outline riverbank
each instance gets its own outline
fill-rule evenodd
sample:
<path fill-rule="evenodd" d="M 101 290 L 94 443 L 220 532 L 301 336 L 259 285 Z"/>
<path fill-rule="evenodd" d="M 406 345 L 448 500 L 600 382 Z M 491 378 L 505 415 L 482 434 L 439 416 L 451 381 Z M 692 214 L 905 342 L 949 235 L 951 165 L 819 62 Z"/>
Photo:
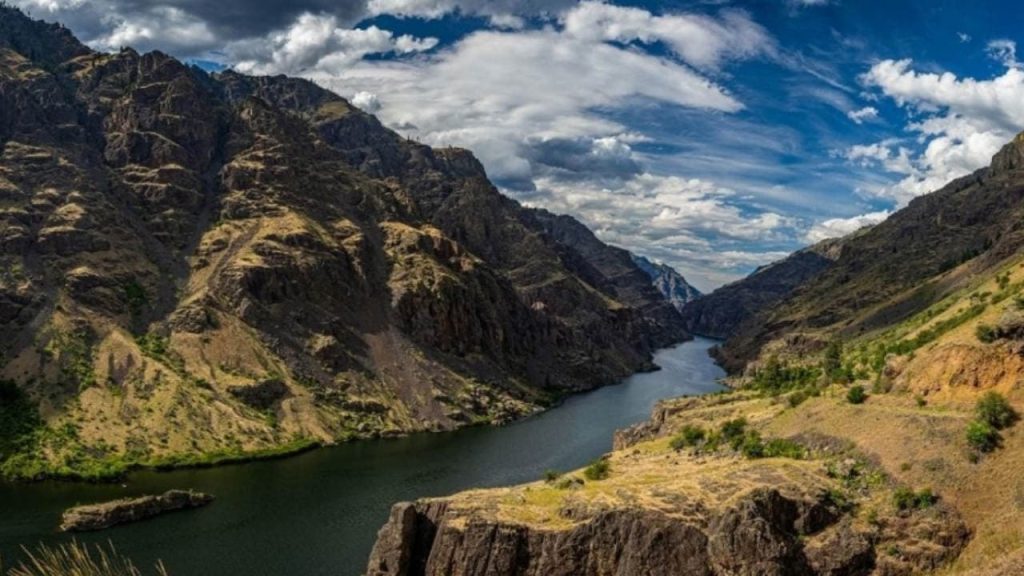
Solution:
<path fill-rule="evenodd" d="M 130 456 L 118 455 L 96 458 L 86 458 L 77 462 L 73 466 L 51 467 L 39 460 L 19 455 L 5 463 L 3 471 L 4 480 L 15 482 L 38 482 L 46 480 L 97 483 L 124 481 L 132 471 L 147 470 L 167 471 L 177 469 L 203 468 L 283 458 L 303 453 L 320 447 L 324 444 L 316 439 L 300 438 L 282 445 L 254 451 L 226 450 L 204 453 L 174 454 L 147 460 L 132 460 Z"/>
<path fill-rule="evenodd" d="M 119 551 L 145 567 L 162 559 L 173 576 L 213 573 L 229 576 L 259 573 L 339 574 L 357 576 L 365 565 L 379 527 L 384 524 L 393 502 L 448 495 L 467 489 L 507 486 L 542 478 L 546 469 L 572 470 L 610 450 L 614 431 L 646 419 L 659 399 L 719 391 L 716 380 L 724 375 L 706 354 L 713 341 L 700 339 L 657 352 L 655 360 L 662 370 L 632 376 L 621 383 L 570 397 L 550 410 L 504 427 L 478 427 L 398 438 L 348 442 L 282 459 L 253 461 L 241 465 L 159 471 L 144 468 L 130 473 L 125 485 L 48 482 L 28 484 L 0 484 L 0 504 L 5 520 L 0 526 L 0 552 L 9 563 L 21 557 L 21 544 L 58 544 L 69 540 L 53 532 L 63 510 L 76 504 L 158 493 L 184 486 L 219 496 L 216 505 L 188 514 L 173 514 L 144 523 L 114 528 L 99 535 L 85 534 L 78 538 L 86 543 L 113 541 Z"/>

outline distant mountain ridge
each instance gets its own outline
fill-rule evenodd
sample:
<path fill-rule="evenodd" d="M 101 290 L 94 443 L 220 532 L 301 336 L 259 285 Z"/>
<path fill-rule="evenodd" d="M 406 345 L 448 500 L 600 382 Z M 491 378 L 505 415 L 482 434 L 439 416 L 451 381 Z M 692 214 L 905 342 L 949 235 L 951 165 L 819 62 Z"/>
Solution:
<path fill-rule="evenodd" d="M 831 239 L 798 251 L 781 260 L 759 268 L 747 277 L 721 287 L 697 300 L 689 303 L 680 310 L 688 330 L 696 334 L 723 340 L 735 335 L 743 324 L 790 295 L 801 286 L 832 266 L 841 252 L 842 239 Z"/>
<path fill-rule="evenodd" d="M 702 297 L 702 293 L 687 282 L 685 278 L 670 266 L 660 263 L 655 263 L 644 257 L 631 254 L 634 263 L 651 278 L 652 283 L 658 290 L 677 310 L 682 311 L 684 306 Z"/>

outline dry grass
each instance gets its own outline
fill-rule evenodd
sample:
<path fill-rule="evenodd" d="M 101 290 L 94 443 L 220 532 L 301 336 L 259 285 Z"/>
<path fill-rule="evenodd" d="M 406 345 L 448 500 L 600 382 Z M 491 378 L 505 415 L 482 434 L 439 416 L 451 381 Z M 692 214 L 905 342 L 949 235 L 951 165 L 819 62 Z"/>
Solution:
<path fill-rule="evenodd" d="M 87 545 L 74 541 L 52 547 L 41 544 L 33 551 L 24 548 L 27 559 L 15 567 L 6 572 L 0 564 L 0 574 L 8 576 L 142 576 L 143 572 L 136 567 L 131 560 L 119 554 L 111 542 L 105 547 L 97 545 L 91 550 Z M 168 576 L 162 562 L 158 562 L 154 568 L 156 576 Z"/>

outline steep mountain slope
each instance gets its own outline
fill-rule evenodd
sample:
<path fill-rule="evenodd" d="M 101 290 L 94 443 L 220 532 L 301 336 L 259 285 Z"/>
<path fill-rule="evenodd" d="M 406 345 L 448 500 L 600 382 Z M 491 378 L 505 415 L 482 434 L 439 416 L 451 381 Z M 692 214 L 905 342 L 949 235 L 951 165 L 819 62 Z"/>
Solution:
<path fill-rule="evenodd" d="M 657 264 L 641 256 L 631 255 L 634 263 L 650 277 L 654 286 L 676 309 L 681 311 L 685 305 L 702 297 L 701 292 L 692 286 L 673 268 L 665 264 Z"/>
<path fill-rule="evenodd" d="M 869 230 L 843 243 L 841 260 L 805 284 L 794 295 L 746 325 L 721 350 L 728 369 L 738 370 L 755 358 L 769 342 L 802 334 L 811 347 L 822 342 L 814 333 L 839 334 L 846 339 L 897 323 L 965 285 L 976 275 L 990 273 L 1024 245 L 1024 172 L 1024 139 L 1020 135 L 994 157 L 991 166 L 954 181 L 934 193 L 915 199 L 905 208 Z"/>
<path fill-rule="evenodd" d="M 9 475 L 108 475 L 130 465 L 217 459 L 344 438 L 452 428 L 470 423 L 507 420 L 537 409 L 561 394 L 605 384 L 650 365 L 651 350 L 686 338 L 681 319 L 626 256 L 577 230 L 568 238 L 548 230 L 533 212 L 499 194 L 469 151 L 435 150 L 403 139 L 342 99 L 304 80 L 206 74 L 159 53 L 96 53 L 78 43 L 64 28 L 30 20 L 13 8 L 0 7 L 0 351 L 6 392 L 39 406 L 42 422 L 25 419 L 0 459 Z"/>
<path fill-rule="evenodd" d="M 760 268 L 745 278 L 721 287 L 701 298 L 689 303 L 680 310 L 689 330 L 696 334 L 724 340 L 735 334 L 743 323 L 785 298 L 832 265 L 841 253 L 841 240 L 827 240 L 794 253 L 784 259 Z"/>

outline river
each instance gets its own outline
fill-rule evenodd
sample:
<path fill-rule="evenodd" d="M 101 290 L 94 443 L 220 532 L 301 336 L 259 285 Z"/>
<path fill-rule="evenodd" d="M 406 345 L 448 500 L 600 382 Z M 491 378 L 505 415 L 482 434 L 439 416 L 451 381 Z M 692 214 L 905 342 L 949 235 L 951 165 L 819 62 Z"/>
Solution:
<path fill-rule="evenodd" d="M 611 449 L 613 431 L 647 418 L 655 402 L 663 398 L 720 391 L 718 381 L 724 374 L 706 353 L 714 341 L 699 339 L 656 353 L 660 371 L 634 375 L 620 384 L 573 397 L 547 412 L 505 427 L 481 427 L 446 433 L 415 435 L 407 438 L 355 442 L 309 452 L 290 458 L 207 469 L 133 473 L 125 486 L 47 482 L 35 484 L 0 483 L 0 551 L 7 567 L 20 557 L 19 546 L 60 542 L 70 537 L 55 533 L 62 510 L 69 506 L 180 488 L 191 488 L 216 495 L 217 500 L 208 508 L 164 515 L 149 521 L 77 537 L 85 542 L 111 542 L 147 573 L 157 558 L 162 559 L 171 576 L 294 575 L 356 576 L 362 573 L 378 528 L 383 524 L 393 502 L 431 496 L 444 496 L 467 488 L 500 486 L 536 480 L 548 469 L 565 470 L 577 468 Z"/>

